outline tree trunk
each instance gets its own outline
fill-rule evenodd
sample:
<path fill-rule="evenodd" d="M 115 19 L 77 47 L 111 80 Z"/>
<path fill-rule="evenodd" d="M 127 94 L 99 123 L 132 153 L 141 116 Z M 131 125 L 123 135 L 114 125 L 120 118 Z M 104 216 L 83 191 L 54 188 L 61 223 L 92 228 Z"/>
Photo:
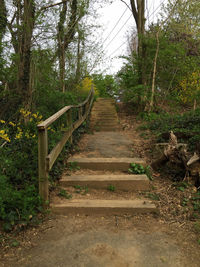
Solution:
<path fill-rule="evenodd" d="M 17 72 L 17 90 L 20 96 L 22 97 L 23 101 L 23 106 L 28 109 L 30 109 L 30 105 L 31 105 L 30 101 L 31 97 L 31 91 L 29 87 L 30 76 L 31 54 L 32 36 L 34 27 L 35 17 L 35 5 L 33 0 L 29 1 L 30 0 L 24 0 L 24 10 L 22 18 L 21 33 L 19 29 L 17 30 L 19 31 L 18 38 L 18 55 L 19 59 L 17 67 L 18 67 Z M 20 6 L 19 8 L 20 16 L 21 16 Z"/>
<path fill-rule="evenodd" d="M 157 61 L 159 50 L 160 45 L 159 41 L 159 37 L 160 27 L 159 29 L 156 33 L 156 43 L 157 43 L 155 56 L 154 59 L 153 73 L 152 82 L 151 96 L 149 105 L 149 109 L 148 112 L 151 112 L 154 104 L 155 88 L 156 71 L 157 69 Z"/>
<path fill-rule="evenodd" d="M 65 92 L 65 57 L 64 40 L 64 23 L 66 19 L 67 7 L 67 2 L 64 2 L 62 8 L 62 9 L 60 13 L 60 19 L 58 25 L 58 30 L 57 28 L 58 34 L 57 32 L 58 47 L 58 51 L 59 67 L 59 71 L 60 87 L 62 92 Z"/>
<path fill-rule="evenodd" d="M 5 2 L 4 0 L 0 0 L 0 56 L 2 52 L 3 47 L 2 49 L 2 40 L 6 30 L 7 22 L 7 13 L 6 9 Z"/>
<path fill-rule="evenodd" d="M 138 79 L 138 83 L 141 84 L 145 85 L 146 84 L 145 73 L 145 48 L 143 40 L 145 29 L 145 0 L 137 0 L 135 3 L 135 0 L 130 0 L 131 4 L 132 11 L 136 24 L 137 28 L 138 40 L 138 71 L 139 75 Z"/>
<path fill-rule="evenodd" d="M 78 21 L 77 20 L 77 0 L 72 0 L 71 7 L 71 14 L 68 25 L 67 24 L 66 29 L 64 25 L 66 19 L 67 11 L 67 2 L 63 2 L 63 6 L 61 11 L 60 14 L 60 18 L 57 29 L 57 33 L 58 49 L 57 54 L 58 52 L 59 66 L 59 73 L 60 85 L 62 92 L 65 92 L 66 88 L 65 87 L 65 73 L 66 69 L 65 66 L 66 66 L 65 62 L 66 58 L 65 53 L 68 48 L 69 45 L 72 41 L 74 37 L 75 33 L 75 28 Z"/>
<path fill-rule="evenodd" d="M 0 79 L 5 87 L 6 88 L 7 81 L 6 83 L 5 78 L 3 72 L 2 70 L 1 72 L 1 68 L 3 71 L 4 66 L 2 54 L 3 52 L 3 45 L 2 41 L 5 33 L 6 32 L 7 20 L 7 13 L 6 9 L 5 2 L 4 0 L 0 0 Z"/>
<path fill-rule="evenodd" d="M 80 30 L 78 30 L 78 35 L 77 52 L 77 58 L 76 67 L 75 82 L 78 84 L 80 82 L 81 76 L 81 60 L 84 54 L 84 47 L 85 47 L 84 43 L 84 39 L 83 32 Z M 81 45 L 82 43 L 82 47 Z"/>

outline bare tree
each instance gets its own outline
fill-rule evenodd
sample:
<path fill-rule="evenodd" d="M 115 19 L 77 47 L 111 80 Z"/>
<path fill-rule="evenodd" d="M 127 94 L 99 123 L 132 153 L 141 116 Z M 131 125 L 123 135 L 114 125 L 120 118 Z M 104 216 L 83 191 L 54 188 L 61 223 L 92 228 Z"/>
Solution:
<path fill-rule="evenodd" d="M 145 48 L 143 40 L 143 38 L 145 31 L 145 0 L 130 0 L 131 8 L 132 13 L 135 20 L 136 25 L 137 29 L 138 41 L 138 50 L 137 48 L 138 54 L 138 59 L 139 57 L 138 64 L 138 68 L 139 76 L 138 83 L 141 84 L 145 85 L 145 66 L 144 62 L 145 54 Z M 124 0 L 121 0 L 121 1 L 125 3 Z"/>
<path fill-rule="evenodd" d="M 65 25 L 67 14 L 67 2 L 63 3 L 61 12 L 60 13 L 60 17 L 57 29 L 57 34 L 58 48 L 57 52 L 59 60 L 59 68 L 60 84 L 62 92 L 65 92 L 65 62 L 66 58 L 65 55 L 67 48 L 68 50 L 69 44 L 73 41 L 76 31 L 76 27 L 79 21 L 84 14 L 83 12 L 79 12 L 78 8 L 78 4 L 77 0 L 72 0 L 71 4 L 70 5 L 70 15 L 69 20 L 66 26 Z"/>

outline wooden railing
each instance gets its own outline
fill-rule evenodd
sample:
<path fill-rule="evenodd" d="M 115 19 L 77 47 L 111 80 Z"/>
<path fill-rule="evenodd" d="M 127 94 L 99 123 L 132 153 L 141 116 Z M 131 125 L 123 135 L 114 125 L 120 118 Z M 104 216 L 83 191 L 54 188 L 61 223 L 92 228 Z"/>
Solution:
<path fill-rule="evenodd" d="M 60 153 L 68 140 L 72 143 L 72 135 L 75 130 L 85 121 L 88 116 L 91 109 L 94 98 L 94 89 L 92 88 L 86 100 L 82 103 L 78 105 L 74 106 L 66 106 L 50 117 L 38 125 L 38 161 L 39 183 L 39 192 L 40 196 L 45 203 L 48 203 L 49 195 L 49 182 L 48 180 L 49 172 Z M 60 118 L 60 117 L 65 114 L 67 115 L 66 122 L 67 130 L 65 130 L 63 135 L 61 139 L 51 151 L 48 155 L 48 129 L 51 124 Z M 77 109 L 77 115 L 78 119 L 74 122 L 72 116 L 72 112 Z"/>

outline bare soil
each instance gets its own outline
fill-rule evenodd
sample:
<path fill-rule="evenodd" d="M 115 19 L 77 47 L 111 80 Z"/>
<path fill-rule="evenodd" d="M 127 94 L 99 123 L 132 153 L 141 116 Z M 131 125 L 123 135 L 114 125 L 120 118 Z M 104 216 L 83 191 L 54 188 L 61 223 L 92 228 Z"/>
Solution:
<path fill-rule="evenodd" d="M 182 205 L 183 199 L 190 199 L 197 189 L 191 186 L 182 191 L 178 190 L 171 179 L 163 173 L 155 172 L 152 177 L 150 192 L 140 192 L 136 193 L 128 192 L 111 192 L 107 190 L 88 190 L 83 189 L 78 192 L 76 188 L 72 187 L 68 188 L 68 192 L 75 198 L 89 198 L 93 199 L 103 197 L 107 199 L 119 198 L 120 199 L 131 199 L 137 196 L 150 199 L 155 203 L 159 210 L 159 214 L 152 214 L 129 216 L 107 216 L 103 217 L 95 216 L 56 216 L 50 213 L 39 225 L 17 233 L 8 234 L 2 233 L 0 236 L 2 245 L 0 252 L 0 266 L 10 267 L 15 266 L 35 266 L 39 267 L 68 266 L 82 266 L 91 267 L 95 266 L 118 267 L 132 266 L 137 267 L 187 266 L 195 267 L 199 266 L 199 256 L 200 246 L 198 242 L 200 239 L 200 221 L 194 218 L 192 207 Z M 137 130 L 138 126 L 142 123 L 133 115 L 128 115 L 124 109 L 120 107 L 119 118 L 123 130 L 120 134 L 124 133 L 132 143 L 124 144 L 122 151 L 126 146 L 135 157 L 143 157 L 150 164 L 155 157 L 154 149 L 155 139 L 148 131 L 144 133 Z M 82 139 L 79 146 L 79 155 L 90 155 L 94 156 L 95 146 L 89 150 L 84 152 L 85 147 L 91 139 L 91 134 L 86 134 Z M 86 170 L 76 170 L 76 174 L 83 174 Z M 57 197 L 58 189 L 52 193 L 52 197 Z M 102 150 L 97 150 L 95 155 L 102 155 Z M 94 174 L 104 174 L 100 170 Z M 70 174 L 70 170 L 65 170 L 68 174 Z M 90 174 L 94 173 L 90 170 Z"/>

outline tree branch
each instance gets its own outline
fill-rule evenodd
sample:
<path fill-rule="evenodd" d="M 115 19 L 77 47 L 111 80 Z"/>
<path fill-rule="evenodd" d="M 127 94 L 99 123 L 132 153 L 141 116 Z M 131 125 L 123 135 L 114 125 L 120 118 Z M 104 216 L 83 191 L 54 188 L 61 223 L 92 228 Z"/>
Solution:
<path fill-rule="evenodd" d="M 60 5 L 64 3 L 70 1 L 68 0 L 63 0 L 63 1 L 53 4 L 52 4 L 48 6 L 43 7 L 38 11 L 40 12 L 44 10 L 55 6 Z"/>
<path fill-rule="evenodd" d="M 128 8 L 131 12 L 132 12 L 132 11 L 129 5 L 123 0 L 120 1 L 123 2 Z"/>
<path fill-rule="evenodd" d="M 138 12 L 136 8 L 135 0 L 130 0 L 132 10 L 133 16 L 134 16 L 137 27 L 138 29 Z"/>

